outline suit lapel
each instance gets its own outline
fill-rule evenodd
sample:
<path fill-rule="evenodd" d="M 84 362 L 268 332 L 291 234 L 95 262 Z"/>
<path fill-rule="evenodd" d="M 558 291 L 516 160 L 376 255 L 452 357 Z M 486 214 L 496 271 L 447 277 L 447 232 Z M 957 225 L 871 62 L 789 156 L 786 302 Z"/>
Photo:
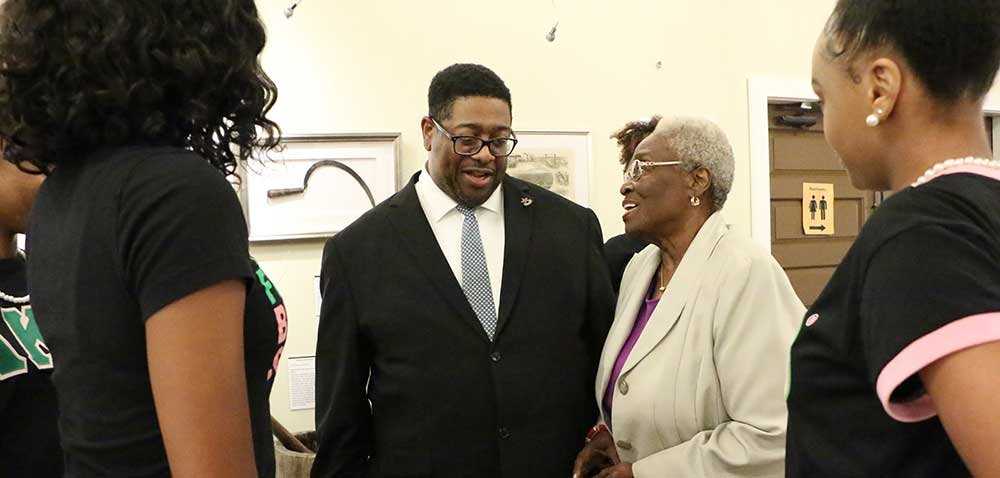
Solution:
<path fill-rule="evenodd" d="M 531 240 L 534 208 L 530 206 L 535 199 L 530 194 L 528 187 L 507 177 L 503 183 L 504 219 L 505 241 L 497 333 L 497 338 L 509 320 L 512 309 L 516 300 L 528 257 L 528 251 Z"/>
<path fill-rule="evenodd" d="M 622 347 L 628 338 L 634 325 L 638 311 L 647 292 L 648 286 L 660 263 L 658 247 L 652 246 L 645 249 L 634 257 L 632 267 L 633 271 L 628 273 L 627 280 L 623 280 L 616 309 L 615 320 L 611 328 L 605 344 L 597 382 L 597 391 L 598 397 L 603 397 L 615 363 Z"/>
<path fill-rule="evenodd" d="M 695 297 L 705 270 L 705 266 L 716 246 L 728 229 L 719 213 L 715 213 L 704 224 L 682 259 L 680 264 L 635 346 L 631 352 L 622 370 L 623 375 L 632 369 L 660 343 L 678 321 L 686 306 Z M 657 252 L 654 270 L 660 265 L 659 250 Z M 636 304 L 640 304 L 644 297 L 632 297 Z M 650 276 L 644 285 L 648 287 Z M 638 310 L 637 306 L 632 319 Z"/>
<path fill-rule="evenodd" d="M 416 173 L 411 179 L 407 186 L 390 199 L 390 221 L 401 239 L 402 248 L 406 250 L 417 264 L 418 268 L 426 274 L 429 280 L 465 323 L 473 328 L 484 341 L 490 341 L 482 325 L 469 304 L 464 293 L 444 255 L 420 205 L 414 186 L 420 173 Z"/>

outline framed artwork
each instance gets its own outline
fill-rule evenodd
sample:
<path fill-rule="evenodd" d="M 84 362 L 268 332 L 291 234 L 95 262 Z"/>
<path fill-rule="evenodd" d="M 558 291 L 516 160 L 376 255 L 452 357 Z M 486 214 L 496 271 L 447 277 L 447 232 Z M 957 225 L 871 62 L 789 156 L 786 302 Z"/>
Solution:
<path fill-rule="evenodd" d="M 357 135 L 345 134 L 288 136 L 283 138 L 281 146 L 270 153 L 269 158 L 251 164 L 241 172 L 240 195 L 249 228 L 249 239 L 254 242 L 328 237 L 340 231 L 378 203 L 395 193 L 398 189 L 399 133 Z"/>
<path fill-rule="evenodd" d="M 533 183 L 561 195 L 582 205 L 587 206 L 589 201 L 589 181 L 591 140 L 589 131 L 527 130 L 517 130 L 516 134 L 519 141 L 513 153 L 507 159 L 507 174 Z"/>

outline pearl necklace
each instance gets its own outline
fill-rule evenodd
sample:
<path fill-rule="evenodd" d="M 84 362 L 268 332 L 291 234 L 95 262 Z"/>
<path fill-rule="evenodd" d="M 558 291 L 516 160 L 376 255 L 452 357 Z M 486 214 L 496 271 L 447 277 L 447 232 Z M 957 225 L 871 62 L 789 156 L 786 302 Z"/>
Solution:
<path fill-rule="evenodd" d="M 960 166 L 971 165 L 1000 169 L 1000 161 L 983 158 L 971 157 L 951 159 L 938 163 L 926 170 L 926 172 L 910 185 L 916 187 L 927 182 L 944 170 Z"/>
<path fill-rule="evenodd" d="M 20 305 L 26 304 L 30 302 L 30 295 L 27 295 L 19 297 L 10 295 L 0 291 L 0 299 L 13 304 Z"/>
<path fill-rule="evenodd" d="M 17 305 L 21 305 L 26 304 L 30 302 L 30 295 L 25 295 L 20 297 L 11 295 L 4 292 L 0 290 L 0 300 L 1 300 Z M 24 259 L 24 255 L 23 251 L 18 250 L 16 255 L 21 258 L 22 262 Z"/>

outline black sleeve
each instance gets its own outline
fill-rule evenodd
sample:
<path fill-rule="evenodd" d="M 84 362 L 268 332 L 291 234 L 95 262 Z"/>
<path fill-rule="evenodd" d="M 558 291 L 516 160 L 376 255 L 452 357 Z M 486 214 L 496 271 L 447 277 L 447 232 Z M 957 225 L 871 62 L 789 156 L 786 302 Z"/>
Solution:
<path fill-rule="evenodd" d="M 316 351 L 316 416 L 318 449 L 311 476 L 315 478 L 363 478 L 368 476 L 368 460 L 372 446 L 372 414 L 366 393 L 371 361 L 370 351 L 361 335 L 349 281 L 349 275 L 343 266 L 334 240 L 330 239 L 324 249 L 321 271 L 321 283 L 322 299 Z"/>
<path fill-rule="evenodd" d="M 117 230 L 120 265 L 129 288 L 137 297 L 143 319 L 147 319 L 166 305 L 200 290 L 227 280 L 253 278 L 250 268 L 246 225 L 236 193 L 224 176 L 202 159 L 190 153 L 180 152 L 139 160 L 123 183 L 118 202 Z"/>
<path fill-rule="evenodd" d="M 588 210 L 588 247 L 587 252 L 588 272 L 587 308 L 589 357 L 591 361 L 590 365 L 596 381 L 596 372 L 606 338 L 614 318 L 615 306 L 615 294 L 612 289 L 609 274 L 603 253 L 603 243 L 600 223 L 592 210 Z"/>
<path fill-rule="evenodd" d="M 604 245 L 604 254 L 610 274 L 611 283 L 614 293 L 618 293 L 623 275 L 626 268 L 631 259 L 647 245 L 644 241 L 624 234 L 610 238 Z"/>
<path fill-rule="evenodd" d="M 862 341 L 870 378 L 877 386 L 880 397 L 889 412 L 890 402 L 910 402 L 923 395 L 923 388 L 916 373 L 937 359 L 974 345 L 1000 339 L 1000 263 L 997 241 L 972 227 L 925 225 L 906 230 L 881 245 L 872 257 L 865 275 L 860 307 Z"/>

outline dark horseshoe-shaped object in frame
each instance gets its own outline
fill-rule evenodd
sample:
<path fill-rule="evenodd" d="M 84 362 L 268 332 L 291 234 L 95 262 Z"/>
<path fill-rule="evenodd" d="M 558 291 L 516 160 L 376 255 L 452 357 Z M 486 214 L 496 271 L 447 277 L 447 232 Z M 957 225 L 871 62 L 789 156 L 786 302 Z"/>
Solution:
<path fill-rule="evenodd" d="M 348 173 L 362 187 L 368 198 L 373 208 L 376 204 L 373 195 L 369 187 L 360 175 L 350 167 L 343 163 L 336 160 L 329 159 L 318 161 L 311 165 L 305 174 L 303 181 L 303 186 L 299 188 L 271 189 L 267 191 L 268 198 L 275 198 L 304 193 L 308 186 L 309 179 L 316 170 L 323 167 L 330 166 L 340 169 Z"/>

